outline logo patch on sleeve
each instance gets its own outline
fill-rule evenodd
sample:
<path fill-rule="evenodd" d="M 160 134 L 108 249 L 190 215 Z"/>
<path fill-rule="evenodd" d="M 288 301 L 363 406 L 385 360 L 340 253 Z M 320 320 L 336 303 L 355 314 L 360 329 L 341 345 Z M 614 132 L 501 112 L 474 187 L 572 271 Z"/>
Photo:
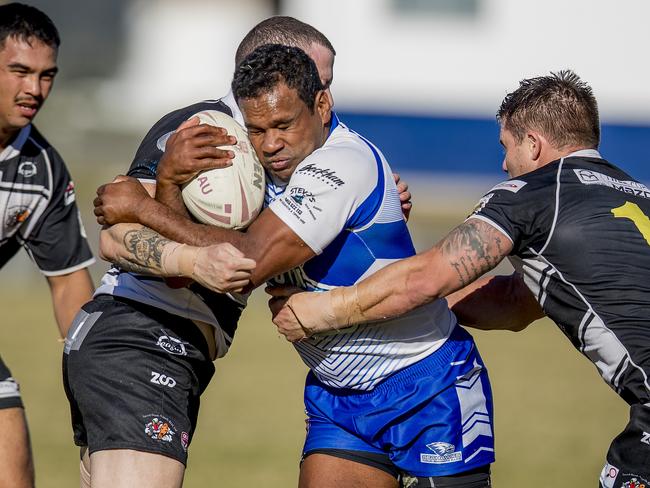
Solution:
<path fill-rule="evenodd" d="M 471 212 L 470 215 L 474 215 L 480 212 L 494 195 L 494 193 L 488 193 L 488 194 L 482 197 L 475 206 Z"/>
<path fill-rule="evenodd" d="M 513 193 L 516 193 L 524 187 L 528 183 L 521 180 L 509 180 L 498 184 L 491 189 L 491 192 L 499 190 L 504 190 L 509 191 Z"/>

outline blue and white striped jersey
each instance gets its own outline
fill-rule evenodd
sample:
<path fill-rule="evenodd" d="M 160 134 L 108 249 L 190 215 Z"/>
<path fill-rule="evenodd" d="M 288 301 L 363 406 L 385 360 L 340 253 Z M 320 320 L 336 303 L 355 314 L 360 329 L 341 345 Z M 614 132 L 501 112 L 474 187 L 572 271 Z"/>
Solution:
<path fill-rule="evenodd" d="M 296 286 L 309 291 L 321 291 L 354 284 L 393 262 L 414 255 L 415 251 L 402 213 L 398 194 L 389 165 L 376 147 L 344 125 L 333 115 L 332 127 L 327 142 L 298 165 L 289 182 L 285 185 L 268 174 L 265 204 L 318 255 L 306 263 L 271 280 L 271 284 Z M 362 324 L 333 333 L 319 334 L 295 346 L 304 361 L 323 383 L 333 387 L 369 390 L 391 374 L 428 356 L 440 347 L 450 335 L 456 323 L 444 300 L 439 300 L 398 318 L 370 325 Z"/>

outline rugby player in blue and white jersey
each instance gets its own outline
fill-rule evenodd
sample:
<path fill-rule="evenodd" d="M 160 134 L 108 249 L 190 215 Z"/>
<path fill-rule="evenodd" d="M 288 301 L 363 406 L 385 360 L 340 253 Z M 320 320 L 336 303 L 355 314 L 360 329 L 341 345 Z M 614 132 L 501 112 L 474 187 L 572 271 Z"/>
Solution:
<path fill-rule="evenodd" d="M 324 290 L 355 283 L 390 263 L 415 254 L 400 208 L 399 197 L 387 162 L 376 147 L 341 123 L 331 109 L 331 99 L 320 81 L 315 64 L 301 49 L 269 44 L 256 49 L 237 68 L 232 86 L 252 142 L 271 180 L 266 208 L 245 233 L 196 224 L 151 198 L 133 179 L 106 185 L 100 193 L 104 204 L 96 209 L 106 223 L 137 222 L 175 240 L 202 246 L 227 241 L 258 262 L 250 280 L 256 286 L 269 279 L 309 290 Z M 309 423 L 300 478 L 301 487 L 397 487 L 400 477 L 408 477 L 410 486 L 437 486 L 478 487 L 489 486 L 489 465 L 494 460 L 491 394 L 487 374 L 471 336 L 460 327 L 444 301 L 439 301 L 384 323 L 357 326 L 331 334 L 317 335 L 297 344 L 298 351 L 310 370 L 304 394 Z M 183 157 L 189 146 L 199 148 L 212 143 L 205 131 L 200 138 L 183 137 L 183 129 L 168 141 L 159 172 L 179 175 L 176 184 L 210 164 Z"/>
<path fill-rule="evenodd" d="M 274 320 L 280 331 L 292 340 L 300 340 L 314 332 L 323 332 L 400 314 L 449 294 L 453 310 L 464 324 L 483 329 L 521 330 L 545 314 L 554 321 L 575 347 L 591 361 L 605 382 L 630 406 L 629 421 L 624 430 L 611 442 L 600 477 L 601 488 L 624 488 L 650 486 L 650 274 L 650 189 L 599 154 L 600 127 L 597 103 L 591 88 L 572 71 L 562 71 L 520 81 L 519 87 L 505 97 L 496 115 L 501 126 L 500 141 L 505 151 L 503 168 L 512 178 L 495 186 L 481 199 L 471 215 L 430 250 L 394 264 L 351 287 L 340 287 L 328 293 L 299 293 L 291 296 L 283 309 L 276 308 Z M 507 257 L 517 271 L 509 276 L 479 277 Z"/>

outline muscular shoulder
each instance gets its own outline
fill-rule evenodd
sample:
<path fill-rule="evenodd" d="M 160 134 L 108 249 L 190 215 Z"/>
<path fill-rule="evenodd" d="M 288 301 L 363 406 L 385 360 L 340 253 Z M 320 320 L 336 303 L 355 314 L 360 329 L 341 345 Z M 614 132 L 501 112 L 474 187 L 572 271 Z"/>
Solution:
<path fill-rule="evenodd" d="M 369 143 L 365 142 L 357 135 L 344 128 L 336 128 L 323 146 L 303 160 L 292 177 L 292 181 L 298 178 L 302 179 L 306 178 L 335 189 L 346 187 L 362 185 L 366 183 L 375 183 L 378 171 L 378 162 Z"/>
<path fill-rule="evenodd" d="M 556 185 L 558 170 L 558 165 L 553 163 L 531 173 L 499 183 L 490 189 L 479 201 L 474 208 L 470 216 L 488 221 L 511 239 L 513 243 L 513 248 L 515 252 L 545 239 L 552 224 L 556 203 Z"/>

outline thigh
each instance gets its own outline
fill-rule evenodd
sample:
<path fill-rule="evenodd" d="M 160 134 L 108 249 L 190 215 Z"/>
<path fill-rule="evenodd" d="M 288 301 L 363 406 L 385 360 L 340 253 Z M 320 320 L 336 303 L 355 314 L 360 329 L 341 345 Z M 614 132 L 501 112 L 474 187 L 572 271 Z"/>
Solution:
<path fill-rule="evenodd" d="M 639 488 L 643 486 L 650 487 L 650 406 L 640 405 L 631 406 L 630 413 L 630 420 L 624 431 L 614 439 L 607 453 L 607 462 L 601 473 L 600 480 L 600 486 L 606 488 Z"/>
<path fill-rule="evenodd" d="M 182 485 L 185 467 L 180 461 L 158 454 L 131 450 L 122 450 L 118 449 L 95 452 L 90 455 L 90 476 L 92 488 L 180 488 Z"/>
<path fill-rule="evenodd" d="M 166 456 L 185 464 L 187 452 L 196 424 L 200 396 L 214 370 L 203 337 L 194 324 L 179 318 L 158 316 L 125 303 L 96 300 L 86 305 L 71 327 L 64 357 L 64 376 L 66 391 L 70 400 L 76 445 L 88 446 L 90 454 L 106 450 L 132 449 Z"/>
<path fill-rule="evenodd" d="M 299 483 L 299 488 L 398 488 L 398 482 L 396 478 L 377 468 L 349 460 L 320 453 L 316 453 L 306 457 L 301 465 Z"/>
<path fill-rule="evenodd" d="M 2 462 L 2 468 L 0 472 L 0 487 L 32 488 L 34 484 L 34 470 L 26 421 L 23 408 L 13 407 L 0 409 L 0 431 L 2 435 L 0 439 L 0 458 Z"/>

